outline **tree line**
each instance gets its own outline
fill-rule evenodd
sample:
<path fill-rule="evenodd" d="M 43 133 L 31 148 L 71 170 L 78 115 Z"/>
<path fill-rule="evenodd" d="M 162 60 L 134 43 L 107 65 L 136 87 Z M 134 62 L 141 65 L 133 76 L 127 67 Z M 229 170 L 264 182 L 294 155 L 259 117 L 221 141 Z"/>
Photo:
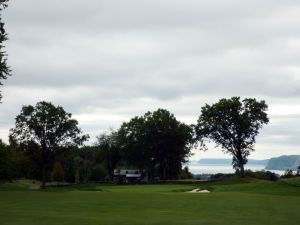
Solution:
<path fill-rule="evenodd" d="M 181 168 L 191 155 L 191 150 L 197 148 L 201 150 L 207 149 L 206 142 L 213 141 L 226 153 L 231 154 L 233 158 L 232 165 L 242 177 L 244 173 L 244 166 L 247 162 L 247 158 L 254 149 L 255 138 L 262 126 L 268 122 L 266 101 L 258 101 L 252 98 L 240 99 L 240 97 L 233 97 L 229 99 L 222 99 L 211 105 L 206 104 L 201 110 L 197 123 L 188 125 L 176 119 L 174 115 L 165 109 L 160 109 L 137 116 L 122 124 L 119 129 L 110 131 L 99 135 L 95 143 L 87 146 L 83 144 L 89 140 L 89 135 L 83 133 L 78 125 L 78 121 L 72 118 L 72 114 L 68 113 L 60 106 L 56 106 L 49 102 L 42 101 L 33 106 L 23 106 L 20 113 L 16 118 L 15 127 L 10 130 L 9 145 L 0 141 L 0 180 L 8 180 L 19 178 L 27 178 L 40 179 L 44 188 L 46 182 L 51 180 L 71 182 L 108 181 L 113 180 L 113 170 L 119 168 L 133 168 L 138 169 L 151 180 L 158 177 L 164 180 L 186 178 L 190 176 L 188 169 Z"/>

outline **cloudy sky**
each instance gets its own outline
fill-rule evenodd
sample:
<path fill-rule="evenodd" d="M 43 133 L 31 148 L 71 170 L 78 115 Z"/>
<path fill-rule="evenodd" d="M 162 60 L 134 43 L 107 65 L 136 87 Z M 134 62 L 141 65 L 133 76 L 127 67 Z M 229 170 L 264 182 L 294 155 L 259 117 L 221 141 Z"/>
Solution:
<path fill-rule="evenodd" d="M 39 101 L 46 100 L 63 107 L 74 115 L 83 130 L 91 135 L 91 143 L 96 135 L 111 128 L 118 128 L 123 121 L 157 108 L 167 108 L 180 120 L 187 123 L 195 123 L 202 107 L 206 103 L 214 103 L 219 99 L 233 96 L 254 97 L 260 100 L 265 99 L 269 107 L 270 124 L 264 127 L 257 140 L 256 149 L 251 158 L 261 159 L 286 154 L 300 154 L 300 2 L 288 0 L 244 0 L 213 0 L 209 1 L 195 0 L 83 0 L 11 0 L 9 6 L 3 13 L 3 17 L 9 37 L 6 47 L 9 64 L 13 71 L 13 76 L 8 79 L 1 88 L 3 97 L 0 107 L 0 138 L 7 142 L 9 130 L 14 126 L 14 118 L 20 112 L 22 105 L 34 104 Z M 223 153 L 211 147 L 206 153 L 196 151 L 192 159 L 207 157 L 224 157 Z"/>

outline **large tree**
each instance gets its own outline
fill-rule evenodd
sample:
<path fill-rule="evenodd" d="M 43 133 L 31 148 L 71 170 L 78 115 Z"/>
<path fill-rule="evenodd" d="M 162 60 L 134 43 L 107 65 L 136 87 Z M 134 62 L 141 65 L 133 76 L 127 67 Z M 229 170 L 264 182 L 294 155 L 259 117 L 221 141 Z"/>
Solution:
<path fill-rule="evenodd" d="M 247 98 L 241 101 L 240 102 L 240 97 L 233 97 L 229 99 L 221 99 L 217 103 L 210 105 L 206 104 L 201 110 L 201 114 L 197 122 L 196 129 L 197 136 L 204 148 L 206 147 L 204 141 L 207 139 L 214 141 L 216 145 L 221 147 L 225 153 L 230 153 L 233 157 L 233 167 L 244 176 L 244 166 L 247 162 L 247 158 L 254 149 L 254 145 L 256 140 L 256 137 L 263 125 L 268 123 L 269 121 L 266 111 L 267 111 L 268 107 L 264 101 L 258 101 L 252 98 Z"/>
<path fill-rule="evenodd" d="M 130 164 L 146 171 L 151 176 L 158 176 L 162 179 L 176 179 L 181 170 L 182 164 L 190 154 L 190 152 L 192 145 L 192 131 L 191 127 L 177 120 L 173 114 L 166 110 L 162 109 L 159 109 L 153 112 L 147 112 L 143 117 L 136 117 L 121 126 L 118 132 L 120 141 L 125 157 Z"/>
<path fill-rule="evenodd" d="M 2 20 L 2 10 L 7 7 L 7 4 L 8 0 L 0 0 L 0 85 L 2 85 L 2 84 L 1 80 L 5 79 L 9 76 L 11 71 L 7 64 L 7 56 L 5 50 L 4 52 L 4 48 L 3 41 L 4 43 L 7 39 L 7 34 L 4 28 L 4 24 Z M 0 102 L 2 97 L 1 92 L 0 93 Z"/>
<path fill-rule="evenodd" d="M 88 135 L 82 135 L 82 131 L 78 127 L 78 123 L 75 119 L 71 119 L 72 115 L 59 106 L 55 106 L 49 102 L 42 101 L 37 103 L 36 106 L 23 106 L 20 114 L 16 118 L 15 128 L 11 129 L 10 137 L 11 143 L 22 146 L 33 146 L 30 148 L 36 149 L 41 160 L 42 178 L 42 188 L 45 188 L 46 176 L 49 168 L 50 158 L 52 153 L 59 150 L 72 148 L 82 144 L 88 139 Z"/>

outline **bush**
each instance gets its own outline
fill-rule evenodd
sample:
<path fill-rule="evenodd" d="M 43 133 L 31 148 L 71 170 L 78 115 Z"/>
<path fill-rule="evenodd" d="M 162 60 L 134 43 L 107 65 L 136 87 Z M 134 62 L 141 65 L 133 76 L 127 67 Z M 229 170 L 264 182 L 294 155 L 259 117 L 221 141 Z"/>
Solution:
<path fill-rule="evenodd" d="M 231 174 L 217 173 L 218 174 L 214 174 L 210 176 L 210 179 L 213 180 L 220 180 L 225 178 L 234 177 L 235 175 L 236 174 Z"/>
<path fill-rule="evenodd" d="M 245 170 L 245 177 L 258 179 L 267 180 L 275 181 L 279 179 L 279 175 L 276 174 L 272 172 L 263 170 L 259 171 L 257 171 Z M 211 176 L 211 179 L 216 180 L 224 179 L 225 178 L 233 177 L 236 175 L 234 174 L 227 174 L 219 173 Z"/>
<path fill-rule="evenodd" d="M 225 177 L 225 174 L 221 173 L 216 173 L 218 174 L 214 174 L 209 177 L 212 179 L 221 179 Z"/>
<path fill-rule="evenodd" d="M 263 170 L 259 171 L 255 171 L 247 170 L 245 172 L 245 176 L 248 177 L 256 178 L 257 179 L 268 180 L 275 181 L 279 179 L 279 175 L 278 175 L 275 173 L 268 171 Z"/>

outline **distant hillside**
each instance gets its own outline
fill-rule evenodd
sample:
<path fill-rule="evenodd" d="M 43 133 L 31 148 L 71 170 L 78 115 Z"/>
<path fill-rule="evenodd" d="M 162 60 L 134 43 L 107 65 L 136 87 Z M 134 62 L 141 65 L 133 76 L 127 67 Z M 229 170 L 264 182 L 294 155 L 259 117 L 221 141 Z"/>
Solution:
<path fill-rule="evenodd" d="M 289 169 L 293 170 L 297 170 L 298 166 L 300 166 L 300 155 L 290 155 L 286 156 L 282 156 L 270 159 L 268 165 L 267 163 L 266 169 L 271 170 L 285 170 Z"/>
<path fill-rule="evenodd" d="M 207 164 L 214 165 L 231 165 L 232 163 L 232 159 L 220 158 L 203 158 L 198 161 L 198 164 L 205 165 L 209 165 Z M 269 160 L 268 159 L 264 160 L 259 160 L 249 159 L 247 164 L 256 165 L 260 165 L 265 166 L 267 165 Z"/>

